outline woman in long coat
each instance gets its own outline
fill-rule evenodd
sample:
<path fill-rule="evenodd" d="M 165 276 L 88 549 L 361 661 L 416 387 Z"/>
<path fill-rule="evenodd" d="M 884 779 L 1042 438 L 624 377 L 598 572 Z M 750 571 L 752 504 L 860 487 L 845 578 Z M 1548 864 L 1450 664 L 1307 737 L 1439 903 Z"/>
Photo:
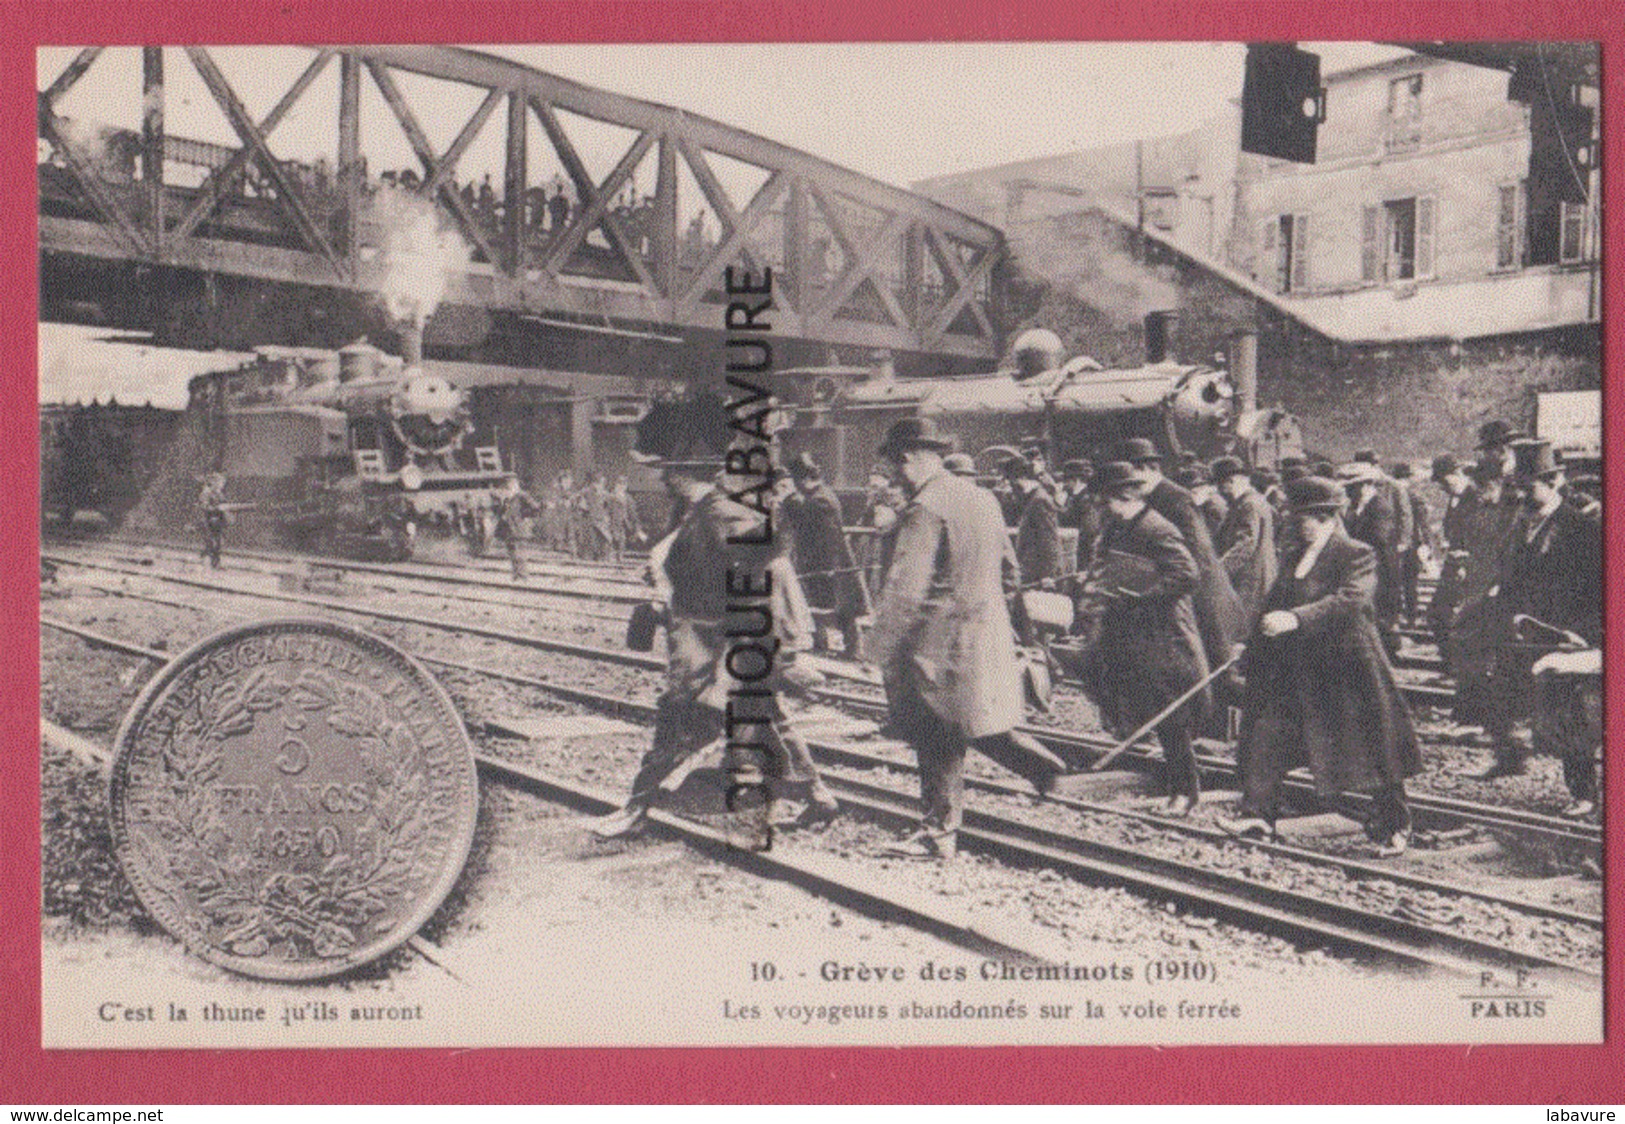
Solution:
<path fill-rule="evenodd" d="M 1132 466 L 1119 462 L 1104 465 L 1097 480 L 1109 513 L 1091 570 L 1107 604 L 1101 623 L 1101 638 L 1083 668 L 1084 685 L 1099 709 L 1105 728 L 1125 737 L 1208 676 L 1208 668 L 1191 596 L 1200 583 L 1196 563 L 1180 532 L 1141 499 Z M 1165 755 L 1171 812 L 1185 814 L 1201 796 L 1198 773 L 1191 741 L 1193 728 L 1211 703 L 1206 688 L 1155 727 Z"/>
<path fill-rule="evenodd" d="M 1379 632 L 1375 612 L 1379 562 L 1373 548 L 1350 537 L 1340 521 L 1345 493 L 1335 481 L 1309 476 L 1288 484 L 1288 499 L 1299 533 L 1268 596 L 1241 663 L 1246 687 L 1238 760 L 1243 783 L 1242 818 L 1229 826 L 1240 835 L 1273 835 L 1282 778 L 1293 768 L 1308 765 L 1321 800 L 1330 801 L 1345 793 L 1364 793 L 1373 798 L 1365 829 L 1386 854 L 1404 851 L 1410 827 L 1402 780 L 1421 771 L 1420 753 L 1409 712 L 1396 687 Z"/>

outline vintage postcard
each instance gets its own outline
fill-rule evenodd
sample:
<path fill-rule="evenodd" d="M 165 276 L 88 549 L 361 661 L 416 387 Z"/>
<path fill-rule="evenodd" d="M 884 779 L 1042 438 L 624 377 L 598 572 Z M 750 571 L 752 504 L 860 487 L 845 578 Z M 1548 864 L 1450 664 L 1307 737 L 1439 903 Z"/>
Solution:
<path fill-rule="evenodd" d="M 1583 1045 L 1603 1043 L 1605 1021 L 1605 792 L 1619 793 L 1603 743 L 1603 298 L 1601 47 L 1586 41 L 320 45 L 113 44 L 94 37 L 36 49 L 40 495 L 40 1045 L 48 1050 L 551 1046 Z"/>

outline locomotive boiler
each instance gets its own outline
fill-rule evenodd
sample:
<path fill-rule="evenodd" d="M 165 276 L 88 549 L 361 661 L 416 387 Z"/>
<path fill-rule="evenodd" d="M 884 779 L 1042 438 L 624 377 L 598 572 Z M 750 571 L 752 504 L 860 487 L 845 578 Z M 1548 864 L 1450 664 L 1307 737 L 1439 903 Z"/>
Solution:
<path fill-rule="evenodd" d="M 929 416 L 988 472 L 995 467 L 986 451 L 1034 445 L 1044 449 L 1052 467 L 1073 459 L 1104 460 L 1116 444 L 1131 436 L 1151 439 L 1172 464 L 1188 453 L 1206 462 L 1229 453 L 1256 467 L 1272 467 L 1284 456 L 1304 454 L 1301 430 L 1294 416 L 1277 409 L 1257 409 L 1224 367 L 1177 362 L 1161 349 L 1138 368 L 1108 369 L 1086 355 L 1064 359 L 1058 338 L 1039 328 L 1017 337 L 1008 366 L 987 374 L 898 379 L 885 361 L 873 367 L 805 368 L 779 371 L 784 426 L 778 437 L 785 457 L 805 452 L 830 471 L 842 492 L 862 490 L 875 466 L 875 452 L 889 424 L 904 416 Z"/>

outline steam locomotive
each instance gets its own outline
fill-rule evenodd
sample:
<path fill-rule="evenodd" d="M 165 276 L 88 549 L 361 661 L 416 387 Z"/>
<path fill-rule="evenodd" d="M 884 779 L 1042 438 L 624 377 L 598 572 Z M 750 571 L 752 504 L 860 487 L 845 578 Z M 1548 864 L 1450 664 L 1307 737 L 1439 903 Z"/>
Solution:
<path fill-rule="evenodd" d="M 987 374 L 909 379 L 896 378 L 888 365 L 791 369 L 779 372 L 784 426 L 779 435 L 781 451 L 787 458 L 805 451 L 831 474 L 838 490 L 850 493 L 863 489 L 875 464 L 875 453 L 889 424 L 907 415 L 928 415 L 988 472 L 1001 448 L 1034 445 L 1044 449 L 1052 466 L 1073 459 L 1102 459 L 1118 442 L 1131 437 L 1150 438 L 1170 461 L 1189 453 L 1204 461 L 1229 453 L 1256 467 L 1274 466 L 1283 456 L 1304 455 L 1302 432 L 1295 418 L 1282 410 L 1254 408 L 1226 369 L 1177 362 L 1157 345 L 1143 367 L 1110 371 L 1086 355 L 1065 360 L 1058 337 L 1042 328 L 1019 335 L 1012 349 L 1013 366 Z"/>
<path fill-rule="evenodd" d="M 455 524 L 458 514 L 485 507 L 515 476 L 505 469 L 493 433 L 480 431 L 471 418 L 467 393 L 441 375 L 427 373 L 363 342 L 332 352 L 267 347 L 238 369 L 197 376 L 189 384 L 189 408 L 202 458 L 228 475 L 232 499 L 244 501 L 244 528 L 301 550 L 363 558 L 401 559 L 411 554 L 415 528 Z"/>

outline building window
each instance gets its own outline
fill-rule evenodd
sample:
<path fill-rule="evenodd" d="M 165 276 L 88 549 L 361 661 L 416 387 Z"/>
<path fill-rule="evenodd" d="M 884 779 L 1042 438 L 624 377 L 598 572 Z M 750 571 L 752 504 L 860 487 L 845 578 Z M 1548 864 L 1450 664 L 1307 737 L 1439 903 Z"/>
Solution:
<path fill-rule="evenodd" d="M 1522 265 L 1522 201 L 1523 189 L 1521 184 L 1500 185 L 1498 192 L 1496 259 L 1496 269 L 1514 269 Z"/>
<path fill-rule="evenodd" d="M 1414 151 L 1420 147 L 1421 137 L 1420 119 L 1423 76 L 1419 73 L 1392 80 L 1389 85 L 1388 118 L 1386 124 L 1385 141 L 1387 152 Z"/>
<path fill-rule="evenodd" d="M 1433 276 L 1434 266 L 1434 239 L 1436 200 L 1429 195 L 1385 201 L 1381 206 L 1364 207 L 1362 233 L 1362 278 L 1367 281 L 1380 282 L 1406 281 Z"/>
<path fill-rule="evenodd" d="M 1261 230 L 1261 257 L 1260 280 L 1266 281 L 1279 293 L 1305 292 L 1308 287 L 1308 216 L 1284 214 L 1265 220 Z"/>
<path fill-rule="evenodd" d="M 1581 262 L 1587 258 L 1585 242 L 1586 228 L 1586 208 L 1584 204 L 1564 202 L 1561 204 L 1560 227 L 1560 262 L 1565 263 Z"/>
<path fill-rule="evenodd" d="M 1389 117 L 1395 119 L 1420 117 L 1423 74 L 1417 73 L 1390 81 L 1388 109 Z"/>

